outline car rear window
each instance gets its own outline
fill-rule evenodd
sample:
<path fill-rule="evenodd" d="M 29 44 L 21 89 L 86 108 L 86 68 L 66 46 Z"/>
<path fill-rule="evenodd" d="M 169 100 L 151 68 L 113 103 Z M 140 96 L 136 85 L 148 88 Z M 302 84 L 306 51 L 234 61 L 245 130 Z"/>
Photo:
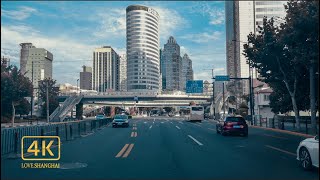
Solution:
<path fill-rule="evenodd" d="M 202 111 L 204 109 L 201 107 L 192 107 L 192 111 Z"/>
<path fill-rule="evenodd" d="M 227 117 L 226 120 L 226 122 L 245 122 L 245 120 L 241 117 Z"/>
<path fill-rule="evenodd" d="M 117 115 L 113 118 L 116 119 L 127 119 L 129 118 L 125 115 Z"/>

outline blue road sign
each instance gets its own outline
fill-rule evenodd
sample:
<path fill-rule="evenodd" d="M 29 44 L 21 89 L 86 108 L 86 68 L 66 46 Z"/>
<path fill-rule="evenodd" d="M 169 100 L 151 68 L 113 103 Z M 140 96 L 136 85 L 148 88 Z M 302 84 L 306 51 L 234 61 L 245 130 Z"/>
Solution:
<path fill-rule="evenodd" d="M 215 81 L 229 81 L 230 80 L 229 76 L 215 76 Z"/>
<path fill-rule="evenodd" d="M 187 81 L 186 84 L 186 93 L 203 93 L 203 80 L 197 80 L 193 81 Z"/>

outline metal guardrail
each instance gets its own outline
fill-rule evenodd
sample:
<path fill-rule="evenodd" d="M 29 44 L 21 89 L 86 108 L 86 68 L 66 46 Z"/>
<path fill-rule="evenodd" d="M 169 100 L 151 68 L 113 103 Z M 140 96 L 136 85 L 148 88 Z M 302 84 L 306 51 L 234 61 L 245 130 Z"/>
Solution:
<path fill-rule="evenodd" d="M 48 125 L 36 126 L 30 126 L 11 128 L 1 128 L 1 155 L 10 154 L 10 153 L 21 154 L 21 140 L 23 136 L 59 136 L 62 142 L 65 141 L 72 140 L 86 134 L 107 124 L 111 122 L 112 118 L 108 118 L 100 120 L 85 120 L 69 122 L 65 122 L 53 123 Z M 31 145 L 31 139 L 27 139 L 24 143 L 25 149 Z"/>

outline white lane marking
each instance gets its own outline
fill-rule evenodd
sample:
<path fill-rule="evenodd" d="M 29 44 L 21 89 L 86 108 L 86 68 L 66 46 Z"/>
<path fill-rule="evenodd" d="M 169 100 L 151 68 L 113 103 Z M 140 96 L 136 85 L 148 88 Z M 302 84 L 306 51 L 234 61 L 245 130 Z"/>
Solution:
<path fill-rule="evenodd" d="M 146 123 L 148 122 L 143 122 Z"/>
<path fill-rule="evenodd" d="M 174 124 L 172 122 L 169 123 Z"/>
<path fill-rule="evenodd" d="M 152 124 L 149 128 L 150 130 L 152 128 Z"/>
<path fill-rule="evenodd" d="M 267 136 L 280 139 L 289 139 L 287 138 L 281 137 L 279 136 L 275 136 L 267 134 L 262 134 L 265 136 Z"/>
<path fill-rule="evenodd" d="M 198 144 L 198 145 L 202 146 L 203 144 L 190 135 L 187 136 L 190 138 Z"/>
<path fill-rule="evenodd" d="M 154 122 L 153 123 L 154 125 Z"/>
<path fill-rule="evenodd" d="M 214 131 L 216 129 L 208 128 L 209 130 L 213 130 Z"/>
<path fill-rule="evenodd" d="M 193 124 L 200 127 L 202 127 L 198 124 Z"/>
<path fill-rule="evenodd" d="M 163 123 L 165 122 L 160 122 Z"/>
<path fill-rule="evenodd" d="M 181 129 L 177 126 L 176 127 L 177 129 Z"/>
<path fill-rule="evenodd" d="M 296 154 L 285 150 L 283 150 L 279 148 L 274 147 L 269 145 L 264 145 L 267 147 L 281 152 L 294 156 L 296 156 Z"/>

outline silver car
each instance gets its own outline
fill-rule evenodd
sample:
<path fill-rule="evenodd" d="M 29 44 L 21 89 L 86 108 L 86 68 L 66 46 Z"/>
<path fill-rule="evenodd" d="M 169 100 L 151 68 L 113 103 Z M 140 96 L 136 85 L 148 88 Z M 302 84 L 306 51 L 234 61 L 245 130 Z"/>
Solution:
<path fill-rule="evenodd" d="M 129 127 L 129 119 L 127 115 L 116 115 L 115 114 L 114 119 L 112 122 L 112 127 L 119 127 L 117 126 L 125 127 Z"/>

